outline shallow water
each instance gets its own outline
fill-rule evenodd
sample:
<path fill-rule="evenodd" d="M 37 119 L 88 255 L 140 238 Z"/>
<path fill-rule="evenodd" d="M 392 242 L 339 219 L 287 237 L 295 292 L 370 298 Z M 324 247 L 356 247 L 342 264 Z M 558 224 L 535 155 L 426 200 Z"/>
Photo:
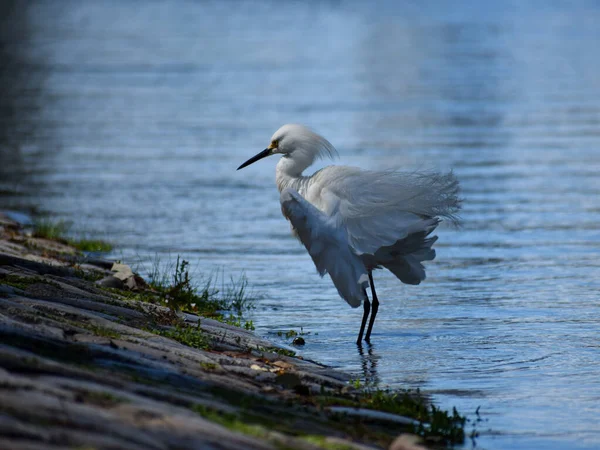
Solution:
<path fill-rule="evenodd" d="M 6 2 L 0 38 L 4 63 L 0 72 L 0 207 L 74 221 L 74 232 L 111 240 L 119 250 L 112 255 L 133 262 L 184 255 L 201 274 L 220 268 L 236 278 L 243 270 L 259 298 L 253 316 L 258 332 L 278 339 L 276 331 L 304 328 L 307 344 L 300 354 L 343 369 L 384 386 L 415 387 L 434 392 L 437 403 L 471 414 L 479 407 L 484 420 L 476 446 L 491 449 L 520 448 L 598 448 L 600 444 L 600 346 L 599 342 L 600 242 L 600 61 L 598 54 L 600 7 L 595 2 L 502 2 L 503 7 L 470 2 L 431 2 L 422 6 L 382 2 L 376 9 L 357 2 L 178 2 Z M 325 135 L 340 150 L 340 163 L 375 169 L 391 167 L 453 169 L 463 183 L 463 228 L 439 227 L 438 259 L 428 265 L 428 279 L 419 287 L 405 286 L 385 272 L 374 274 L 381 304 L 371 347 L 359 353 L 354 341 L 363 311 L 346 306 L 327 279 L 320 280 L 303 248 L 290 237 L 288 225 L 281 216 L 274 180 L 275 157 L 236 173 L 235 167 L 265 147 L 273 131 L 286 122 L 306 123 Z"/>

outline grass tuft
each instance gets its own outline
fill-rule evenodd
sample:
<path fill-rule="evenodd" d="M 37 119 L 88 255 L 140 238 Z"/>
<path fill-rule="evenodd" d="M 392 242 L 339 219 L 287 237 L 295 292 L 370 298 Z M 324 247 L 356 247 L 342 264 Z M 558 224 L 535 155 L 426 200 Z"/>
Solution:
<path fill-rule="evenodd" d="M 254 307 L 253 299 L 247 290 L 248 282 L 244 274 L 237 280 L 231 277 L 229 283 L 225 284 L 223 277 L 221 277 L 221 289 L 217 289 L 218 276 L 209 278 L 200 286 L 192 281 L 190 274 L 189 262 L 178 256 L 174 264 L 164 266 L 155 258 L 149 277 L 149 286 L 158 295 L 160 303 L 176 311 L 183 311 L 197 314 L 249 330 L 254 330 L 254 324 L 243 316 L 246 312 Z"/>
<path fill-rule="evenodd" d="M 260 346 L 256 348 L 256 352 L 275 353 L 284 356 L 294 357 L 296 354 L 296 352 L 282 348 L 278 347 L 260 347 Z"/>
<path fill-rule="evenodd" d="M 78 239 L 67 237 L 72 226 L 71 222 L 59 220 L 55 221 L 48 219 L 39 219 L 34 222 L 32 236 L 36 238 L 41 238 L 56 241 L 73 247 L 82 252 L 109 252 L 113 248 L 111 244 L 101 240 L 95 239 L 85 239 L 87 238 Z"/>
<path fill-rule="evenodd" d="M 353 450 L 357 448 L 352 445 L 347 445 L 343 443 L 334 442 L 330 440 L 327 436 L 317 435 L 306 435 L 301 437 L 301 439 L 309 443 L 317 446 L 322 449 L 327 450 Z"/>
<path fill-rule="evenodd" d="M 87 391 L 82 394 L 84 400 L 89 403 L 95 404 L 100 406 L 107 407 L 113 406 L 121 403 L 128 402 L 125 398 L 119 396 L 108 392 L 92 391 Z"/>
<path fill-rule="evenodd" d="M 68 232 L 72 226 L 72 222 L 61 221 L 55 221 L 48 219 L 39 219 L 34 222 L 33 237 L 54 240 L 64 241 L 64 237 Z"/>
<path fill-rule="evenodd" d="M 81 239 L 79 240 L 68 240 L 69 244 L 74 247 L 81 251 L 86 252 L 101 252 L 106 253 L 111 251 L 114 247 L 109 243 L 101 240 L 91 239 Z"/>
<path fill-rule="evenodd" d="M 193 348 L 207 350 L 211 348 L 211 341 L 202 331 L 200 327 L 200 322 L 196 326 L 192 326 L 184 324 L 179 324 L 172 328 L 164 329 L 156 328 L 149 329 L 147 330 L 161 336 L 173 339 L 183 344 Z"/>
<path fill-rule="evenodd" d="M 401 390 L 397 391 L 366 388 L 356 396 L 345 398 L 343 402 L 339 397 L 320 396 L 317 401 L 322 406 L 351 406 L 392 413 L 417 420 L 419 424 L 414 426 L 413 432 L 430 442 L 441 443 L 445 445 L 454 445 L 463 443 L 465 438 L 464 429 L 466 418 L 460 415 L 455 408 L 450 412 L 441 409 L 432 404 L 419 391 Z"/>
<path fill-rule="evenodd" d="M 269 433 L 268 429 L 258 424 L 251 424 L 241 420 L 234 414 L 216 410 L 196 403 L 191 409 L 201 416 L 211 421 L 219 424 L 233 431 L 260 438 L 266 438 Z"/>

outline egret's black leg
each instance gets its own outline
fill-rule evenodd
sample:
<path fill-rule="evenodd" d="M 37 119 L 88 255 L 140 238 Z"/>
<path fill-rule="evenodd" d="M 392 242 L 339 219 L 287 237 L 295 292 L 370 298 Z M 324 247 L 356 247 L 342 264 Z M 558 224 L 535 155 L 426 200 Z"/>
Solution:
<path fill-rule="evenodd" d="M 357 344 L 360 346 L 368 316 L 369 316 L 370 308 L 370 303 L 369 301 L 365 289 L 364 293 L 365 295 L 365 299 L 363 304 L 364 308 L 364 311 L 360 330 L 359 335 L 357 340 Z"/>
<path fill-rule="evenodd" d="M 374 322 L 378 311 L 379 303 L 376 293 L 375 289 L 372 275 L 372 271 L 369 271 L 368 274 L 371 288 L 372 296 L 372 310 L 370 319 L 369 324 L 365 338 L 365 340 L 368 344 L 370 341 L 370 337 Z M 362 331 L 361 334 L 362 336 Z"/>

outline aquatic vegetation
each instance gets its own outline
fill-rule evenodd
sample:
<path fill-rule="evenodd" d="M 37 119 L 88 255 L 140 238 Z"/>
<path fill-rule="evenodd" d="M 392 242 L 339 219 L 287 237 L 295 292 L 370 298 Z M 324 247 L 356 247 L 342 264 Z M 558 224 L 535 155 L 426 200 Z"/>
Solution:
<path fill-rule="evenodd" d="M 393 413 L 418 420 L 418 425 L 396 425 L 392 434 L 397 434 L 399 427 L 422 437 L 426 443 L 435 446 L 453 446 L 464 442 L 464 425 L 467 420 L 454 409 L 450 412 L 443 411 L 433 405 L 418 392 L 374 390 L 347 394 L 332 391 L 330 395 L 312 396 L 308 394 L 303 396 L 305 404 L 317 406 L 325 414 L 319 416 L 318 422 L 326 421 L 330 426 L 337 427 L 348 432 L 347 426 L 348 420 L 356 420 L 351 436 L 359 441 L 369 435 L 370 440 L 378 441 L 384 447 L 388 446 L 391 440 L 389 423 L 381 422 L 381 427 L 369 428 L 362 425 L 360 419 L 349 418 L 342 414 L 328 412 L 326 407 L 339 406 L 354 408 L 364 408 Z M 271 419 L 272 415 L 262 413 L 255 408 L 256 400 L 246 399 L 232 399 L 240 409 L 235 413 L 222 411 L 203 405 L 193 405 L 191 409 L 209 420 L 236 431 L 254 436 L 267 437 L 266 430 L 274 430 L 290 434 L 301 440 L 326 449 L 346 449 L 345 444 L 337 442 L 315 432 L 309 423 L 302 429 L 297 428 L 298 416 L 289 412 L 287 416 L 282 416 L 276 422 Z M 269 403 L 264 403 L 265 413 L 270 409 Z M 301 406 L 298 411 L 305 411 Z"/>
<path fill-rule="evenodd" d="M 419 390 L 414 391 L 391 391 L 376 389 L 361 399 L 362 407 L 384 411 L 416 419 L 421 423 L 414 429 L 415 433 L 427 439 L 438 440 L 448 445 L 464 442 L 464 429 L 466 418 L 460 415 L 454 407 L 451 413 L 441 409 L 430 403 L 428 399 L 422 396 Z"/>
<path fill-rule="evenodd" d="M 440 441 L 448 445 L 463 443 L 465 438 L 464 429 L 466 421 L 466 417 L 460 415 L 454 407 L 451 414 L 447 411 L 442 410 L 430 404 L 430 420 L 428 424 L 420 424 L 415 433 L 429 440 Z"/>
<path fill-rule="evenodd" d="M 316 398 L 316 402 L 322 407 L 340 406 L 369 409 L 386 412 L 417 420 L 419 425 L 414 425 L 412 431 L 426 440 L 445 445 L 453 445 L 463 443 L 465 438 L 464 428 L 467 420 L 464 416 L 460 415 L 455 407 L 451 412 L 440 409 L 433 404 L 417 390 L 385 390 L 374 388 L 364 388 L 359 381 L 355 380 L 352 384 L 354 388 L 361 389 L 357 394 L 342 397 L 321 395 Z"/>
<path fill-rule="evenodd" d="M 299 332 L 292 329 L 285 332 L 279 330 L 276 334 L 280 337 L 284 337 L 287 339 L 292 339 L 291 344 L 295 346 L 302 346 L 306 344 L 305 340 L 303 336 L 306 336 L 312 333 L 308 332 L 304 332 L 303 327 L 301 327 Z"/>
<path fill-rule="evenodd" d="M 298 332 L 292 329 L 293 330 L 286 331 L 288 332 L 278 331 L 277 334 L 280 337 L 286 336 L 284 337 L 287 338 L 287 339 L 298 336 L 300 334 Z"/>

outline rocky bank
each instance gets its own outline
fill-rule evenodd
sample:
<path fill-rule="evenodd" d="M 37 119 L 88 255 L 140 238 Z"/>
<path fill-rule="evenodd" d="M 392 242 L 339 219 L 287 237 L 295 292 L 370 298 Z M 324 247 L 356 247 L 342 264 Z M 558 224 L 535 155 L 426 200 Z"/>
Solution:
<path fill-rule="evenodd" d="M 414 434 L 428 425 L 394 412 L 401 403 L 411 410 L 409 399 L 388 393 L 361 390 L 348 383 L 349 376 L 324 366 L 292 356 L 250 331 L 196 315 L 175 311 L 131 294 L 148 288 L 124 266 L 113 266 L 112 262 L 86 256 L 64 242 L 35 237 L 7 217 L 0 217 L 0 448 L 5 449 L 267 449 L 359 449 L 372 448 L 421 449 Z M 445 445 L 450 441 L 433 433 L 425 445 Z M 115 289 L 106 284 L 116 276 Z M 460 426 L 452 432 L 463 433 Z M 202 345 L 193 344 L 198 337 Z"/>

